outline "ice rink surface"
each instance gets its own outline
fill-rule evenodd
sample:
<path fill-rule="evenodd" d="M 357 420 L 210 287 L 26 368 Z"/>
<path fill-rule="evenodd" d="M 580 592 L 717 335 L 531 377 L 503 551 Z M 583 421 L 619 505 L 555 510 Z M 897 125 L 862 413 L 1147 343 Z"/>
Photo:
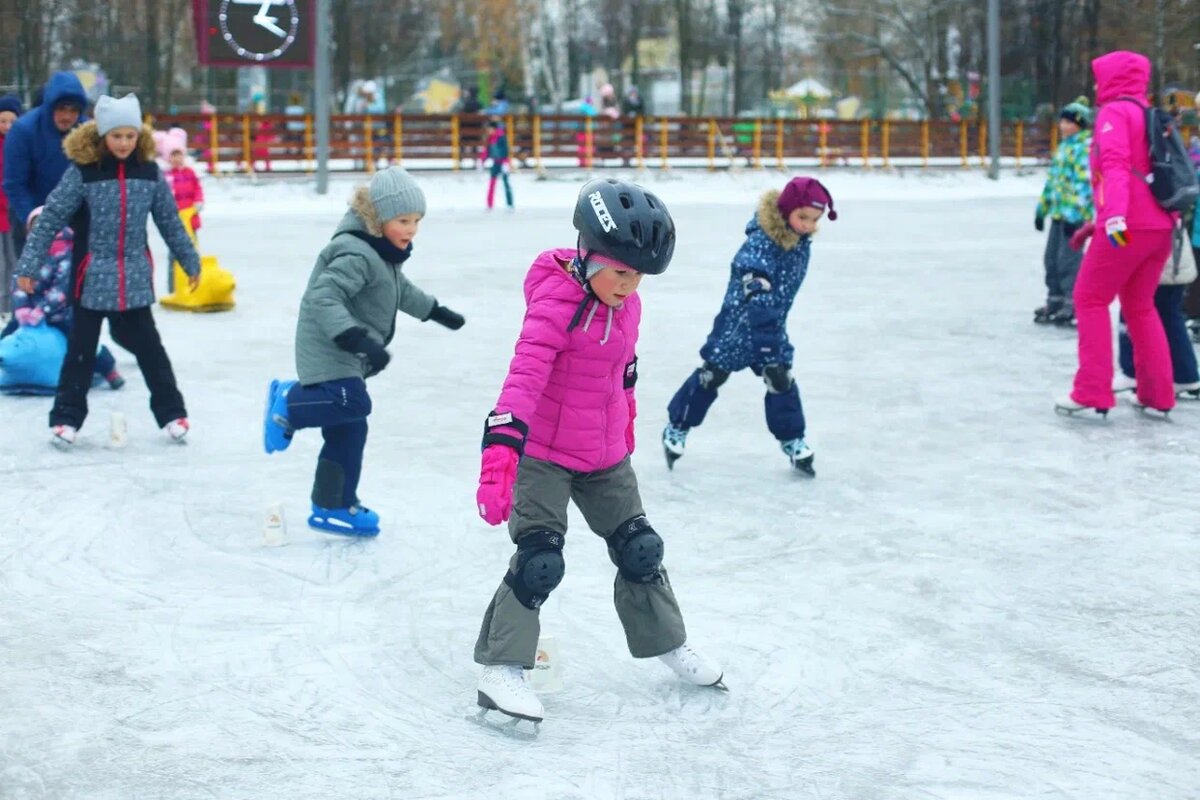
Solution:
<path fill-rule="evenodd" d="M 669 272 L 644 281 L 636 465 L 649 518 L 660 532 L 692 642 L 725 664 L 728 695 L 681 685 L 663 665 L 630 659 L 611 603 L 613 570 L 602 545 L 573 510 L 565 580 L 542 609 L 543 631 L 559 639 L 567 688 L 544 698 L 547 718 L 536 741 L 519 741 L 472 725 L 478 668 L 470 657 L 480 618 L 512 549 L 504 531 L 481 523 L 473 507 L 482 420 L 496 398 L 522 316 L 522 276 L 538 250 L 572 244 L 570 179 L 536 183 L 528 172 L 515 177 L 518 213 L 484 212 L 479 176 L 423 176 L 431 207 L 405 274 L 468 319 L 459 333 L 401 318 L 388 371 L 369 383 L 375 404 L 361 496 L 383 516 L 383 535 L 365 543 L 324 536 L 304 527 L 319 433 L 301 431 L 288 453 L 263 455 L 260 424 L 266 381 L 293 373 L 293 323 L 310 267 L 340 218 L 350 183 L 317 200 L 296 183 L 211 182 L 201 245 L 238 276 L 237 310 L 205 317 L 156 310 L 194 425 L 187 447 L 171 446 L 154 427 L 141 377 L 127 353 L 115 351 L 130 384 L 91 392 L 92 414 L 71 454 L 48 445 L 47 399 L 0 398 L 0 496 L 9 521 L 0 544 L 0 798 L 175 798 L 554 798 L 558 800 L 1153 798 L 1200 797 L 1200 500 L 1200 407 L 1183 407 L 1162 423 L 1118 407 L 1106 421 L 1062 419 L 1051 408 L 1074 374 L 1073 334 L 1030 324 L 1041 295 L 1041 239 L 1031 224 L 1041 176 L 1007 177 L 997 187 L 975 176 L 826 175 L 842 218 L 823 225 L 790 325 L 819 478 L 792 475 L 762 419 L 761 382 L 735 374 L 674 472 L 666 471 L 657 441 L 669 396 L 694 367 L 759 189 L 783 184 L 778 174 L 650 177 L 678 220 L 679 246 Z M 285 504 L 290 545 L 262 547 L 263 512 L 273 501 Z M 128 415 L 131 441 L 123 451 L 107 447 L 111 411 Z"/>

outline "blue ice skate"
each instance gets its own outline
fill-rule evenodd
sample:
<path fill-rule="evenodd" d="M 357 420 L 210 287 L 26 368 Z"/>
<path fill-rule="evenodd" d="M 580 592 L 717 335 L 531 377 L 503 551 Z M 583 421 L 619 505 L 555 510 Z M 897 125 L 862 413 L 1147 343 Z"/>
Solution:
<path fill-rule="evenodd" d="M 346 536 L 371 537 L 378 535 L 380 531 L 378 514 L 360 505 L 355 505 L 348 508 L 324 508 L 314 504 L 307 524 L 314 529 Z"/>
<path fill-rule="evenodd" d="M 289 424 L 287 398 L 290 389 L 298 383 L 297 381 L 287 381 L 271 380 L 265 405 L 263 434 L 264 448 L 267 454 L 288 449 L 292 439 L 293 430 Z"/>

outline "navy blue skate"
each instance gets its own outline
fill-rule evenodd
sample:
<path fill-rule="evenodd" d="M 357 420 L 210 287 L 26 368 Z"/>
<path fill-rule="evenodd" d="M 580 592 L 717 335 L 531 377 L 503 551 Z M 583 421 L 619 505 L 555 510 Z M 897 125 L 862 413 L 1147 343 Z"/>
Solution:
<path fill-rule="evenodd" d="M 265 452 L 269 454 L 288 449 L 294 432 L 289 423 L 287 400 L 288 391 L 299 382 L 272 380 L 269 387 L 264 412 L 263 440 Z"/>
<path fill-rule="evenodd" d="M 308 519 L 308 525 L 314 529 L 346 536 L 361 537 L 374 537 L 380 533 L 378 514 L 360 505 L 355 505 L 348 508 L 323 508 L 313 503 L 312 513 Z"/>

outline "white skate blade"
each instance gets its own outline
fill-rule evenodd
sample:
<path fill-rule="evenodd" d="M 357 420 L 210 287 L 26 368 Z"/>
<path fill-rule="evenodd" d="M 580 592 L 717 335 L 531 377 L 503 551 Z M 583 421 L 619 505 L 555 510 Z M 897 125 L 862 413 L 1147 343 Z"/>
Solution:
<path fill-rule="evenodd" d="M 1160 421 L 1169 421 L 1170 409 L 1165 410 L 1154 408 L 1134 399 L 1132 402 L 1133 407 L 1143 415 L 1148 418 Z"/>
<path fill-rule="evenodd" d="M 540 733 L 540 722 L 506 715 L 497 718 L 490 714 L 492 710 L 501 711 L 497 709 L 490 709 L 481 707 L 477 713 L 465 716 L 467 720 L 490 732 L 511 739 L 526 741 L 532 741 L 537 739 Z"/>

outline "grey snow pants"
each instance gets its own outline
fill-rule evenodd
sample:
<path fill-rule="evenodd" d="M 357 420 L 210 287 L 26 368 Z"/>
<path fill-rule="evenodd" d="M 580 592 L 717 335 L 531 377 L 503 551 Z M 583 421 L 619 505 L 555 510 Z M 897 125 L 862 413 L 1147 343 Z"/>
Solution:
<path fill-rule="evenodd" d="M 1047 298 L 1050 303 L 1061 302 L 1062 308 L 1074 312 L 1073 290 L 1083 257 L 1083 252 L 1070 249 L 1070 237 L 1082 226 L 1077 223 L 1070 223 L 1056 219 L 1051 222 L 1044 255 L 1045 281 L 1047 289 Z"/>
<path fill-rule="evenodd" d="M 541 530 L 566 534 L 568 502 L 573 499 L 592 531 L 606 540 L 621 523 L 644 513 L 635 474 L 628 457 L 611 468 L 593 472 L 579 472 L 526 456 L 521 460 L 514 489 L 514 503 L 508 531 L 514 544 L 526 533 Z M 625 633 L 630 653 L 637 659 L 663 655 L 686 642 L 684 622 L 664 567 L 658 580 L 648 583 L 632 583 L 617 573 L 614 582 L 614 604 Z M 519 602 L 506 582 L 501 582 L 486 610 L 474 652 L 474 661 L 484 665 L 511 664 L 533 669 L 540 630 L 539 609 L 529 609 Z M 509 569 L 515 569 L 516 555 L 512 556 Z"/>

